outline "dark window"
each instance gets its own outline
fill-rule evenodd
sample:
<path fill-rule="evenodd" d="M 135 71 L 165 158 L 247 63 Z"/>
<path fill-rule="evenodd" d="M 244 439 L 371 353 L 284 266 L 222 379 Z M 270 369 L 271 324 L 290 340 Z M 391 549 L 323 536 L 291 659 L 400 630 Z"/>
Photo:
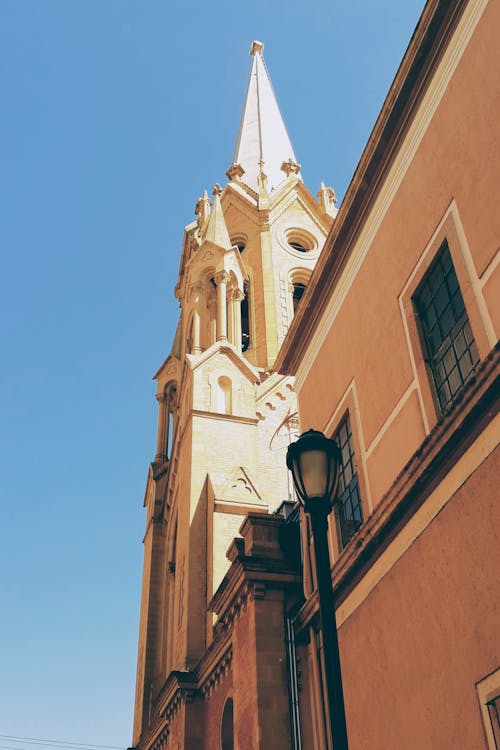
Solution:
<path fill-rule="evenodd" d="M 337 514 L 337 520 L 339 532 L 339 545 L 342 550 L 353 535 L 359 528 L 363 521 L 363 517 L 358 478 L 355 461 L 349 415 L 347 414 L 342 421 L 333 438 L 337 443 L 340 449 L 342 457 L 342 463 L 340 469 L 338 491 Z"/>
<path fill-rule="evenodd" d="M 439 402 L 442 412 L 451 403 L 463 385 L 475 370 L 479 361 L 479 357 L 448 246 L 446 240 L 421 283 L 413 299 L 420 321 L 422 336 L 424 341 L 426 361 L 431 371 Z"/>
<path fill-rule="evenodd" d="M 231 238 L 231 245 L 237 247 L 240 253 L 241 253 L 245 250 L 246 244 L 245 238 L 241 237 L 233 237 L 235 238 Z"/>
<path fill-rule="evenodd" d="M 241 322 L 242 344 L 242 352 L 246 352 L 250 345 L 250 329 L 249 306 L 249 282 L 244 282 L 244 298 L 241 303 Z"/>
<path fill-rule="evenodd" d="M 300 252 L 309 252 L 307 251 L 310 250 L 301 243 L 296 241 L 292 241 L 289 243 L 292 248 Z"/>
<path fill-rule="evenodd" d="M 495 698 L 491 700 L 486 704 L 487 706 L 492 728 L 492 730 L 497 750 L 500 750 L 500 695 Z"/>
<path fill-rule="evenodd" d="M 292 294 L 293 302 L 293 308 L 295 314 L 299 303 L 304 293 L 306 288 L 305 284 L 299 283 L 293 283 L 293 296 Z"/>
<path fill-rule="evenodd" d="M 223 712 L 221 723 L 221 746 L 222 750 L 233 750 L 234 746 L 234 737 L 233 714 L 233 702 L 232 698 L 228 698 L 226 701 Z"/>

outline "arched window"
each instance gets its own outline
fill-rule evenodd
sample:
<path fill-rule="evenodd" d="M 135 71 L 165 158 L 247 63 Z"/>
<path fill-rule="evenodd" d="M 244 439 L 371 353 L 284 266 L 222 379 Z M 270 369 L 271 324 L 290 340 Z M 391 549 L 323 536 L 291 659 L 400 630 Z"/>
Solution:
<path fill-rule="evenodd" d="M 308 269 L 299 267 L 291 270 L 289 276 L 289 290 L 291 298 L 291 314 L 294 315 L 306 290 L 312 272 Z"/>
<path fill-rule="evenodd" d="M 232 698 L 228 698 L 224 706 L 221 723 L 221 750 L 233 750 L 234 746 L 234 736 L 233 713 L 233 702 Z"/>
<path fill-rule="evenodd" d="M 296 312 L 297 308 L 307 286 L 303 283 L 298 282 L 292 284 L 293 288 L 292 296 L 293 308 L 294 313 Z"/>
<path fill-rule="evenodd" d="M 217 386 L 217 408 L 219 412 L 226 414 L 232 414 L 232 393 L 231 380 L 225 376 L 218 377 Z"/>
<path fill-rule="evenodd" d="M 165 656 L 165 673 L 167 676 L 172 668 L 173 662 L 175 631 L 175 604 L 176 582 L 177 538 L 177 514 L 171 520 L 169 526 L 169 537 L 167 543 L 167 568 L 166 572 L 167 578 L 165 606 L 166 606 L 166 627 L 164 632 L 165 644 L 164 650 Z"/>
<path fill-rule="evenodd" d="M 244 281 L 244 298 L 241 303 L 241 330 L 242 352 L 247 351 L 251 343 L 250 334 L 249 300 L 249 281 Z"/>
<path fill-rule="evenodd" d="M 172 385 L 166 389 L 167 409 L 167 424 L 166 428 L 167 432 L 166 453 L 167 458 L 171 458 L 175 426 L 174 419 L 174 415 L 177 405 L 177 388 L 175 384 Z"/>
<path fill-rule="evenodd" d="M 241 254 L 245 249 L 247 240 L 245 236 L 243 235 L 238 235 L 236 236 L 231 238 L 231 242 L 232 246 L 236 246 Z"/>

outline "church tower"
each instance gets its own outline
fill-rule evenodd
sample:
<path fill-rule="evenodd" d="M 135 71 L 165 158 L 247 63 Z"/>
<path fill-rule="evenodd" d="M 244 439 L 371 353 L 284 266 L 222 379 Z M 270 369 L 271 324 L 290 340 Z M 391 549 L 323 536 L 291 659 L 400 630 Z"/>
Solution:
<path fill-rule="evenodd" d="M 273 514 L 283 501 L 290 499 L 282 436 L 297 417 L 293 379 L 273 373 L 273 364 L 336 213 L 333 189 L 321 186 L 317 201 L 305 186 L 264 62 L 262 42 L 252 43 L 252 64 L 235 150 L 224 187 L 216 184 L 211 192 L 204 191 L 195 208 L 196 220 L 185 228 L 176 290 L 181 312 L 171 352 L 155 375 L 159 410 L 156 456 L 149 469 L 144 502 L 147 514 L 146 523 L 133 744 L 139 748 L 164 747 L 206 748 L 203 727 L 208 719 L 200 708 L 195 718 L 189 718 L 189 708 L 202 688 L 201 665 L 220 647 L 213 641 L 217 617 L 211 604 L 230 566 L 226 553 L 248 514 Z"/>

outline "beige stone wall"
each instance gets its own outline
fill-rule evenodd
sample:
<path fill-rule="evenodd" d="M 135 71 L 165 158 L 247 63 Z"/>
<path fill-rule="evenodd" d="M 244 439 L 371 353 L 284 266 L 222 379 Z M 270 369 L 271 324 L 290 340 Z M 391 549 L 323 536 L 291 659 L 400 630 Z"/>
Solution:
<path fill-rule="evenodd" d="M 149 675 L 153 680 L 156 695 L 172 669 L 193 669 L 213 639 L 213 618 L 207 606 L 229 568 L 226 552 L 248 512 L 272 513 L 283 500 L 289 499 L 289 480 L 284 455 L 291 436 L 286 420 L 297 411 L 293 381 L 271 373 L 273 362 L 293 316 L 291 281 L 307 283 L 333 219 L 297 178 L 283 176 L 283 184 L 269 195 L 263 191 L 259 197 L 240 183 L 229 183 L 220 196 L 213 199 L 211 213 L 204 198 L 196 221 L 186 228 L 176 292 L 181 308 L 180 331 L 171 353 L 156 375 L 160 407 L 158 455 L 163 461 L 164 445 L 169 444 L 168 477 L 164 495 L 151 503 L 151 508 L 160 508 L 166 529 L 161 571 L 154 572 L 158 579 L 156 605 L 158 615 L 154 629 L 148 619 L 146 602 L 143 607 L 139 652 L 142 664 L 147 643 L 159 644 Z M 238 340 L 238 308 L 234 301 L 245 288 L 249 293 L 250 347 L 242 355 Z M 145 547 L 144 602 L 151 593 L 153 556 L 148 542 Z M 145 691 L 143 666 L 138 673 L 138 702 Z M 289 242 L 302 242 L 305 253 L 293 248 Z M 164 397 L 176 386 L 176 402 Z M 165 439 L 166 425 L 170 423 L 170 439 Z M 226 317 L 227 339 L 221 338 Z M 241 255 L 233 245 L 245 245 Z M 227 292 L 224 305 L 222 288 Z M 184 742 L 179 733 L 176 742 Z"/>

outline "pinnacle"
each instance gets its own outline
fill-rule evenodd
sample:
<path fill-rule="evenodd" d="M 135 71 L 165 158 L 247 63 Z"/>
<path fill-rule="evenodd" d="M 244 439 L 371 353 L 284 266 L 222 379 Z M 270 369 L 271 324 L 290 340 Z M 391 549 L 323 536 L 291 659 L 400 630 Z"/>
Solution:
<path fill-rule="evenodd" d="M 232 246 L 224 217 L 220 196 L 222 192 L 221 186 L 216 183 L 213 190 L 214 200 L 211 211 L 203 238 L 204 241 L 208 241 L 225 250 L 229 250 Z"/>

